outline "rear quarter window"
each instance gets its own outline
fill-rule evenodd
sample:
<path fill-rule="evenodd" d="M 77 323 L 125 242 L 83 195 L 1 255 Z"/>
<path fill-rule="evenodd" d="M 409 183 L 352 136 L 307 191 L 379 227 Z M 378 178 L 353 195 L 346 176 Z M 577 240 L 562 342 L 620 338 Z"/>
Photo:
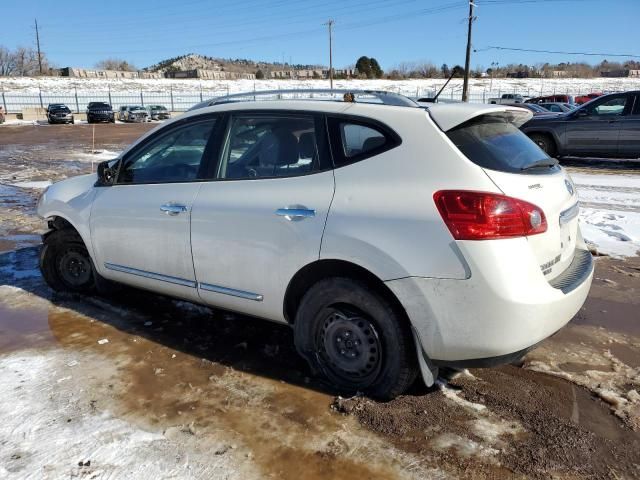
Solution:
<path fill-rule="evenodd" d="M 532 165 L 540 163 L 546 159 L 551 163 L 552 159 L 512 123 L 500 116 L 486 116 L 477 117 L 450 130 L 446 133 L 449 138 L 464 155 L 474 163 L 484 168 L 503 172 L 520 173 L 524 171 L 533 171 Z"/>
<path fill-rule="evenodd" d="M 401 140 L 397 133 L 387 126 L 372 120 L 347 117 L 329 117 L 328 121 L 334 165 L 338 167 L 363 160 L 387 151 L 401 144 Z"/>

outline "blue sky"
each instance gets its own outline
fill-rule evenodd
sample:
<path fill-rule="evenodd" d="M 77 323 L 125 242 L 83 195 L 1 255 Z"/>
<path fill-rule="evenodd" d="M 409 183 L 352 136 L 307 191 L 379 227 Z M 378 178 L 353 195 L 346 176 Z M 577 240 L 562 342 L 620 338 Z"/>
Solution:
<path fill-rule="evenodd" d="M 328 64 L 328 42 L 325 21 L 334 18 L 334 67 L 352 65 L 361 54 L 376 57 L 385 70 L 403 61 L 431 61 L 437 65 L 464 63 L 468 0 L 241 0 L 227 1 L 195 0 L 51 0 L 2 0 L 0 44 L 10 48 L 35 45 L 34 17 L 39 19 L 42 49 L 56 66 L 90 67 L 106 57 L 119 57 L 144 67 L 166 58 L 191 52 L 217 57 L 247 58 L 257 60 Z M 477 20 L 474 25 L 474 48 L 481 50 L 472 55 L 472 66 L 514 62 L 531 64 L 539 62 L 586 61 L 596 64 L 605 57 L 484 50 L 488 45 L 531 49 L 632 54 L 640 56 L 638 25 L 640 18 L 640 0 L 475 0 Z"/>

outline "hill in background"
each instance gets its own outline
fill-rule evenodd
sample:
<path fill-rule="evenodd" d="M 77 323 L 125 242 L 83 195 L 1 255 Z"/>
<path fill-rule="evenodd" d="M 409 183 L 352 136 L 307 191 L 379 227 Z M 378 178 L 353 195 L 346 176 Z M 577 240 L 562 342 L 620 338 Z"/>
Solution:
<path fill-rule="evenodd" d="M 256 73 L 259 69 L 266 73 L 270 71 L 276 71 L 286 69 L 308 69 L 323 68 L 322 66 L 314 65 L 291 65 L 287 63 L 280 63 L 260 62 L 244 59 L 227 59 L 215 58 L 192 53 L 161 61 L 144 69 L 144 71 L 162 73 L 201 69 L 206 70 L 221 71 L 241 73 Z"/>

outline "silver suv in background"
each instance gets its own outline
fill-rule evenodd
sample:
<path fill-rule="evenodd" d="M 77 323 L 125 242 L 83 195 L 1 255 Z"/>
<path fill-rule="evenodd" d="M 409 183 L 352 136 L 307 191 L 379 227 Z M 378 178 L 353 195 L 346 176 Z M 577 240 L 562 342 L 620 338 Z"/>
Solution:
<path fill-rule="evenodd" d="M 171 118 L 171 114 L 168 109 L 164 106 L 160 105 L 150 105 L 146 107 L 149 114 L 149 120 L 165 120 Z"/>
<path fill-rule="evenodd" d="M 118 113 L 118 120 L 125 122 L 146 122 L 149 118 L 149 114 L 146 109 L 142 106 L 121 106 Z"/>

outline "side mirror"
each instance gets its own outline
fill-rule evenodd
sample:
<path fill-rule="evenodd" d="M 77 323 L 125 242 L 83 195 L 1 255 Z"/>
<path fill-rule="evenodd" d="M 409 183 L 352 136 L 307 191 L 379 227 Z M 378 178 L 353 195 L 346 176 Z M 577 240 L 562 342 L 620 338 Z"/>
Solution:
<path fill-rule="evenodd" d="M 578 109 L 575 113 L 575 116 L 579 118 L 580 117 L 586 117 L 590 115 L 590 112 L 586 109 L 584 108 L 580 108 L 582 109 Z"/>
<path fill-rule="evenodd" d="M 114 160 L 106 160 L 98 164 L 97 171 L 98 180 L 97 183 L 98 186 L 108 186 L 114 183 L 119 163 L 117 160 L 113 167 L 109 167 L 109 163 Z"/>

